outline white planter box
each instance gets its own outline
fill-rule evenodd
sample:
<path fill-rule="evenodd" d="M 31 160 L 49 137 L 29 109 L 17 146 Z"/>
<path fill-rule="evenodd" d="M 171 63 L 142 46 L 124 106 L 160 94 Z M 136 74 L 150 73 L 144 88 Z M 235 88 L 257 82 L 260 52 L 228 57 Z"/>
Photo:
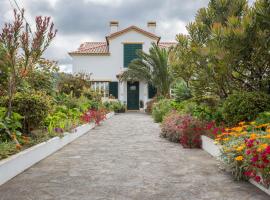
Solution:
<path fill-rule="evenodd" d="M 221 147 L 218 145 L 214 144 L 214 140 L 206 136 L 202 135 L 201 137 L 202 143 L 202 149 L 204 150 L 213 156 L 217 158 L 221 155 Z"/>
<path fill-rule="evenodd" d="M 55 137 L 45 142 L 36 145 L 14 155 L 6 159 L 0 161 L 0 185 L 1 185 L 22 172 L 33 165 L 52 154 L 65 146 L 79 137 L 83 135 L 95 127 L 95 123 L 86 124 L 78 127 L 71 133 L 64 133 L 64 137 L 60 138 L 61 137 Z M 107 114 L 106 117 L 108 119 L 112 117 L 114 114 L 113 112 Z"/>
<path fill-rule="evenodd" d="M 258 183 L 254 180 L 253 179 L 249 179 L 249 182 L 263 191 L 269 195 L 270 195 L 270 187 L 268 188 L 266 188 L 262 185 Z"/>

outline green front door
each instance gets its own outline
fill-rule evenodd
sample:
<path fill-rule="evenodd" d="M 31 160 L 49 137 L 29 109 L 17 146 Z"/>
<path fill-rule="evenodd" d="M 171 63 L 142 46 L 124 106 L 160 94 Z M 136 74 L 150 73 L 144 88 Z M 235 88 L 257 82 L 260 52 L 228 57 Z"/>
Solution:
<path fill-rule="evenodd" d="M 139 110 L 139 82 L 128 82 L 127 85 L 127 109 L 130 110 Z"/>

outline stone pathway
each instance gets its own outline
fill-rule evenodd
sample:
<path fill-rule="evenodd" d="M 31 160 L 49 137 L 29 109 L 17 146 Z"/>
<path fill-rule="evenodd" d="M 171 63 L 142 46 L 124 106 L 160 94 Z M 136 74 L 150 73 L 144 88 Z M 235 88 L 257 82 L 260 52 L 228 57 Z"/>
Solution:
<path fill-rule="evenodd" d="M 241 200 L 269 200 L 270 197 L 248 183 L 242 182 L 234 182 L 230 175 L 218 170 L 217 162 L 204 151 L 196 149 L 184 149 L 178 144 L 171 143 L 159 137 L 159 125 L 154 123 L 149 115 L 137 113 L 128 113 L 114 116 L 101 126 L 96 128 L 46 159 L 37 164 L 0 187 L 0 200 L 7 200 L 129 200 Z"/>

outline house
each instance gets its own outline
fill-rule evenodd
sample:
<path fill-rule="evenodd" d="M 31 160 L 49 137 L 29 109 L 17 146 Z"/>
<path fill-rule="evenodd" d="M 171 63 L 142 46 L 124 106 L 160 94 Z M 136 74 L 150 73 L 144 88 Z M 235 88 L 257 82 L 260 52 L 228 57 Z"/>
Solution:
<path fill-rule="evenodd" d="M 130 62 L 137 57 L 136 53 L 139 48 L 147 53 L 153 42 L 164 48 L 168 48 L 176 43 L 174 42 L 161 42 L 161 37 L 156 35 L 155 31 L 156 29 L 156 22 L 148 22 L 146 31 L 136 26 L 131 26 L 125 29 L 119 30 L 119 23 L 116 21 L 110 21 L 110 34 L 106 36 L 104 42 L 86 42 L 80 45 L 80 47 L 75 51 L 69 53 L 73 61 L 73 74 L 82 73 L 86 73 L 91 74 L 92 85 L 93 89 L 101 93 L 105 99 L 111 96 L 113 96 L 126 104 L 129 110 L 137 110 L 141 107 L 145 107 L 147 101 L 155 95 L 155 89 L 146 82 L 142 81 L 136 82 L 119 82 L 119 76 L 123 71 L 127 69 Z"/>

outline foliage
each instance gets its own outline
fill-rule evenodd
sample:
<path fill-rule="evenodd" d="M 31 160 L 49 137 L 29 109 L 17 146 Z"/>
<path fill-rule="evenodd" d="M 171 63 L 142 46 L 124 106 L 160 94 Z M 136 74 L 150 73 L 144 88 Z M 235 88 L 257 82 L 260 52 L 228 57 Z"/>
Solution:
<path fill-rule="evenodd" d="M 84 74 L 78 74 L 74 75 L 70 74 L 61 73 L 59 78 L 58 85 L 58 89 L 60 93 L 64 93 L 68 95 L 70 94 L 73 95 L 78 98 L 79 97 L 82 95 L 85 90 L 91 88 L 90 75 Z"/>
<path fill-rule="evenodd" d="M 255 122 L 246 123 L 241 121 L 238 126 L 230 128 L 226 128 L 224 132 L 216 137 L 216 141 L 222 145 L 222 158 L 227 167 L 228 167 L 234 176 L 236 180 L 251 178 L 269 188 L 270 182 L 270 178 L 269 174 L 270 166 L 270 117 L 267 123 L 262 124 L 258 124 Z"/>
<path fill-rule="evenodd" d="M 171 100 L 167 99 L 163 99 L 159 101 L 155 103 L 154 103 L 153 107 L 152 114 L 153 117 L 155 122 L 162 122 L 165 115 L 169 113 L 172 109 L 171 102 Z"/>
<path fill-rule="evenodd" d="M 200 140 L 201 135 L 206 133 L 205 124 L 197 119 L 189 115 L 182 115 L 178 113 L 175 111 L 173 111 L 165 117 L 161 126 L 162 128 L 161 136 L 162 136 L 173 142 L 180 142 L 184 148 L 200 148 L 201 144 L 201 138 Z"/>
<path fill-rule="evenodd" d="M 249 121 L 254 120 L 259 113 L 265 111 L 270 110 L 270 96 L 264 93 L 260 92 L 240 92 L 231 95 L 226 99 L 223 105 L 223 113 L 225 121 L 229 124 L 232 125 L 236 124 L 241 121 Z"/>
<path fill-rule="evenodd" d="M 126 111 L 126 107 L 125 104 L 121 103 L 121 101 L 117 100 L 109 100 L 111 101 L 107 101 L 103 103 L 103 104 L 107 110 L 109 110 L 113 111 L 117 113 L 124 113 Z"/>
<path fill-rule="evenodd" d="M 270 120 L 270 112 L 262 112 L 261 114 L 260 112 L 255 120 L 256 123 L 259 124 L 264 124 L 269 122 Z"/>
<path fill-rule="evenodd" d="M 246 0 L 237 0 L 233 1 L 227 0 L 211 0 L 206 8 L 199 9 L 194 21 L 190 23 L 187 27 L 189 35 L 177 35 L 178 44 L 174 49 L 170 55 L 170 62 L 172 66 L 172 71 L 175 77 L 181 77 L 192 91 L 193 96 L 197 97 L 213 95 L 218 95 L 222 100 L 234 91 L 261 91 L 269 94 L 270 83 L 269 44 L 270 29 L 269 16 L 270 2 L 267 0 L 257 0 L 253 7 L 249 7 Z"/>
<path fill-rule="evenodd" d="M 157 94 L 163 96 L 168 97 L 170 93 L 170 87 L 173 81 L 173 79 L 169 71 L 169 67 L 168 56 L 169 54 L 167 50 L 163 48 L 159 48 L 154 42 L 149 50 L 149 54 L 142 51 L 137 52 L 138 56 L 138 59 L 134 59 L 130 64 L 127 71 L 122 74 L 121 80 L 129 80 L 133 81 L 140 80 L 144 80 L 149 83 L 157 89 Z"/>
<path fill-rule="evenodd" d="M 178 113 L 175 111 L 172 112 L 165 116 L 163 121 L 161 125 L 161 136 L 167 139 L 172 142 L 180 142 L 180 137 L 181 137 L 180 133 L 180 129 L 178 127 L 182 122 L 182 116 Z"/>
<path fill-rule="evenodd" d="M 83 122 L 89 123 L 91 122 L 95 122 L 95 124 L 100 125 L 100 122 L 106 119 L 106 111 L 104 110 L 97 110 L 91 109 L 89 110 L 83 114 L 81 118 Z"/>
<path fill-rule="evenodd" d="M 11 137 L 16 137 L 21 135 L 21 132 L 18 130 L 22 128 L 21 120 L 24 118 L 19 114 L 14 112 L 13 112 L 11 116 L 10 117 L 6 116 L 7 109 L 3 107 L 0 107 L 0 141 L 7 141 L 11 138 L 8 137 L 9 134 L 13 136 Z M 9 132 L 11 133 L 8 133 Z"/>
<path fill-rule="evenodd" d="M 152 112 L 153 106 L 157 101 L 157 100 L 158 99 L 154 98 L 152 99 L 147 102 L 146 103 L 146 108 L 145 112 L 149 114 L 153 113 Z"/>
<path fill-rule="evenodd" d="M 6 92 L 8 100 L 7 113 L 7 117 L 11 117 L 13 109 L 13 101 L 17 88 L 17 83 L 25 77 L 35 69 L 37 64 L 40 61 L 43 54 L 50 44 L 56 35 L 57 30 L 54 29 L 54 25 L 51 21 L 49 17 L 44 17 L 44 18 L 40 16 L 36 17 L 35 25 L 36 29 L 35 31 L 31 32 L 29 24 L 24 24 L 24 10 L 21 10 L 19 14 L 15 9 L 14 12 L 14 21 L 11 23 L 6 23 L 0 33 L 1 54 L 0 61 L 1 69 L 5 74 L 6 78 L 4 83 L 4 92 Z M 20 145 L 17 139 L 13 138 L 17 145 Z M 13 136 L 8 133 L 11 139 Z"/>
<path fill-rule="evenodd" d="M 190 90 L 184 82 L 178 82 L 173 86 L 172 93 L 173 91 L 173 96 L 177 102 L 180 102 L 191 98 L 192 97 L 191 92 Z"/>
<path fill-rule="evenodd" d="M 195 118 L 189 115 L 185 115 L 183 116 L 182 117 L 182 122 L 180 126 L 179 127 L 181 136 L 180 141 L 181 144 L 186 148 L 200 148 L 201 146 L 201 135 L 205 134 L 204 133 L 204 123 Z"/>
<path fill-rule="evenodd" d="M 16 153 L 20 151 L 19 150 L 18 147 L 17 149 L 13 142 L 0 142 L 0 160 L 8 157 L 11 155 Z"/>

